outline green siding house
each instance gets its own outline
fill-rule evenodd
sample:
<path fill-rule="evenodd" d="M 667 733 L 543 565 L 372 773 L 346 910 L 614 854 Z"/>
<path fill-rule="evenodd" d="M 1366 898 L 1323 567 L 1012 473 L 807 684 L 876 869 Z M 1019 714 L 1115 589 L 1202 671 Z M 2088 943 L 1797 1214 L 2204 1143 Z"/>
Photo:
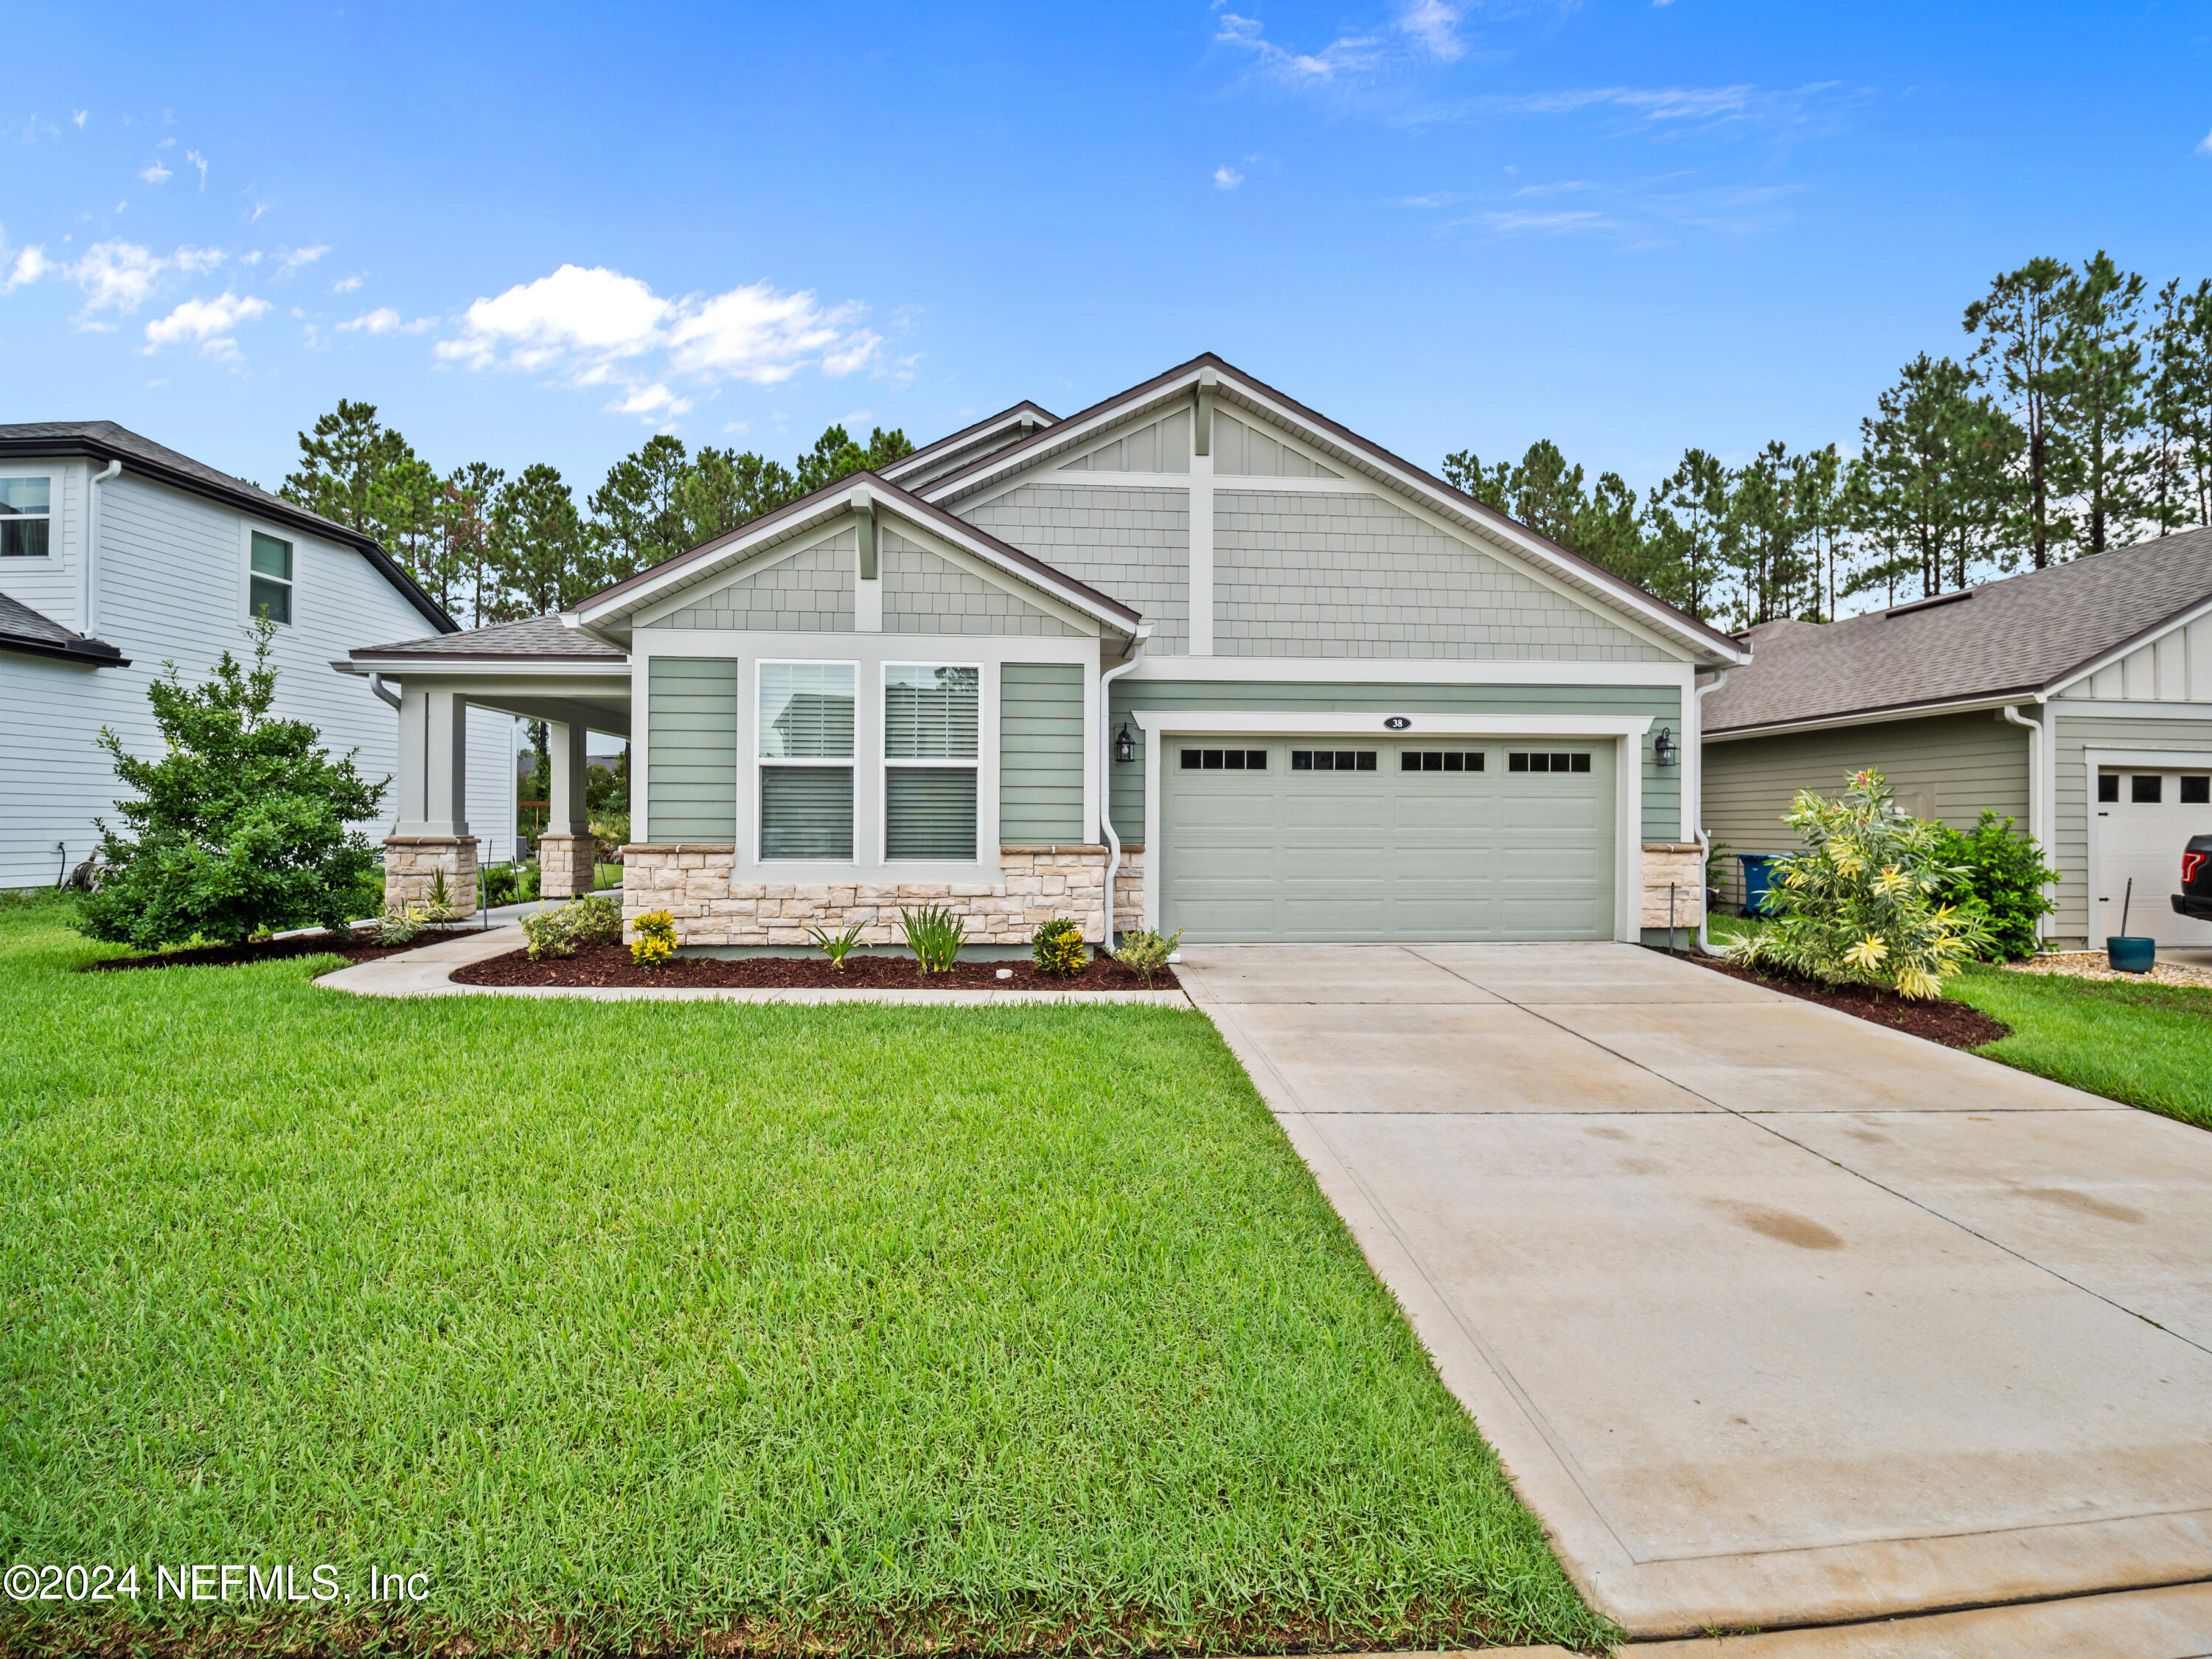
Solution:
<path fill-rule="evenodd" d="M 424 662 L 403 645 L 363 648 L 343 667 L 399 681 L 404 698 L 438 695 L 590 727 L 615 718 L 633 742 L 633 843 L 625 853 L 626 909 L 669 908 L 689 950 L 803 947 L 808 926 L 860 924 L 890 942 L 900 905 L 944 902 L 964 912 L 977 943 L 1014 947 L 1049 915 L 1074 916 L 1092 936 L 1142 924 L 1202 940 L 1635 939 L 1698 921 L 1698 828 L 1680 757 L 1697 755 L 1696 676 L 1747 661 L 1747 648 L 1570 553 L 1211 355 L 1064 418 L 1025 402 L 874 472 L 854 476 L 589 598 L 558 620 L 572 647 L 526 659 L 520 634 L 484 629 L 489 650 Z M 556 764 L 553 848 L 574 814 Z M 518 626 L 542 647 L 554 619 Z"/>
<path fill-rule="evenodd" d="M 1712 839 L 1737 853 L 1788 852 L 1795 843 L 1781 820 L 1798 789 L 1836 794 L 1850 774 L 1871 765 L 1886 773 L 1904 811 L 1966 830 L 1992 809 L 2036 837 L 2060 876 L 2045 935 L 2053 945 L 2078 946 L 2118 932 L 2127 905 L 2129 930 L 2173 945 L 2212 945 L 2212 925 L 2173 914 L 2181 853 L 2190 835 L 2212 832 L 2212 531 L 2199 529 L 1825 626 L 1780 621 L 1750 630 L 1751 663 L 1704 679 L 1703 821 Z"/>

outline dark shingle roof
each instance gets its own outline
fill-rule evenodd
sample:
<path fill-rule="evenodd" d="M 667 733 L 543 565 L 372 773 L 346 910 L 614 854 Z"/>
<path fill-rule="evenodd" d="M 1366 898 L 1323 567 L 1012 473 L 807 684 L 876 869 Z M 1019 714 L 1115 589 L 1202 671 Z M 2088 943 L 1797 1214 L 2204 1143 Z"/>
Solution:
<path fill-rule="evenodd" d="M 2051 690 L 2088 664 L 2161 629 L 2178 616 L 2212 599 L 2212 530 L 2197 530 L 2146 542 L 1945 596 L 1824 625 L 1782 621 L 1753 629 L 1753 661 L 1731 671 L 1727 684 L 1705 702 L 1705 730 L 1709 734 Z"/>
<path fill-rule="evenodd" d="M 111 422 L 0 423 L 0 457 L 29 458 L 68 454 L 122 461 L 125 468 L 360 552 L 434 627 L 448 631 L 459 626 L 369 536 L 305 510 L 282 498 Z"/>
<path fill-rule="evenodd" d="M 495 657 L 515 659 L 603 659 L 613 664 L 628 660 L 624 653 L 566 625 L 551 615 L 398 643 L 356 648 L 349 654 L 355 659 L 396 657 L 436 658 Z"/>
<path fill-rule="evenodd" d="M 81 661 L 94 665 L 128 666 L 128 662 L 112 644 L 70 631 L 37 611 L 0 592 L 0 648 Z"/>

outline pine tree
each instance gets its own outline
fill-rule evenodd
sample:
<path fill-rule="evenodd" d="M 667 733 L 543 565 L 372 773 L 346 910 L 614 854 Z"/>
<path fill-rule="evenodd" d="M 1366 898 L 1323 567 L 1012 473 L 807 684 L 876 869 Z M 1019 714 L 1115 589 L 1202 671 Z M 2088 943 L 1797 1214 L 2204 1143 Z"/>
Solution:
<path fill-rule="evenodd" d="M 2138 441 L 2145 422 L 2142 342 L 2138 337 L 2144 281 L 2138 274 L 2124 272 L 2100 249 L 2062 289 L 2057 354 L 2063 373 L 2050 409 L 2052 426 L 2075 455 L 2080 495 L 2077 538 L 2081 552 L 2093 555 L 2128 541 L 2143 507 L 2142 483 L 2147 457 Z"/>
<path fill-rule="evenodd" d="M 2059 351 L 2066 287 L 2073 279 L 2073 271 L 2060 260 L 2040 257 L 1994 279 L 1989 295 L 1966 307 L 1964 329 L 1979 337 L 1969 361 L 1978 379 L 1998 386 L 2024 436 L 2018 467 L 2021 480 L 2010 536 L 2029 554 L 2033 568 L 2045 568 L 2071 531 L 2071 523 L 2057 504 L 2074 489 L 2075 459 L 2062 434 L 2053 432 L 2051 405 L 2065 377 Z"/>

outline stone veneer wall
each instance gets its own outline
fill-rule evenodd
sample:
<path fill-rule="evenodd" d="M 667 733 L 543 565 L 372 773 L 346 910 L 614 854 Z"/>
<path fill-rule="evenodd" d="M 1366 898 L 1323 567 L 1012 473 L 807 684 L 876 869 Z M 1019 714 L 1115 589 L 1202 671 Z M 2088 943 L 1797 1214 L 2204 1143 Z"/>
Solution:
<path fill-rule="evenodd" d="M 966 916 L 973 945 L 1027 945 L 1036 925 L 1054 916 L 1071 916 L 1094 942 L 1099 938 L 1106 849 L 1097 845 L 1023 845 L 1001 848 L 1000 880 L 985 883 L 781 883 L 732 880 L 735 849 L 731 844 L 659 843 L 624 847 L 623 902 L 626 925 L 641 914 L 665 908 L 676 919 L 679 945 L 811 946 L 808 927 L 836 931 L 860 922 L 870 944 L 899 944 L 898 908 L 943 903 Z M 1142 848 L 1125 848 L 1116 883 L 1117 920 L 1124 931 L 1142 926 Z"/>
<path fill-rule="evenodd" d="M 448 900 L 458 915 L 473 915 L 477 908 L 478 887 L 477 839 L 474 837 L 393 837 L 385 839 L 385 902 L 387 907 L 427 904 L 438 872 L 445 874 Z"/>
<path fill-rule="evenodd" d="M 1674 884 L 1674 926 L 1695 928 L 1703 915 L 1704 887 L 1700 878 L 1703 854 L 1698 843 L 1644 843 L 1642 849 L 1643 884 L 1641 927 L 1663 929 L 1669 926 L 1669 884 Z"/>

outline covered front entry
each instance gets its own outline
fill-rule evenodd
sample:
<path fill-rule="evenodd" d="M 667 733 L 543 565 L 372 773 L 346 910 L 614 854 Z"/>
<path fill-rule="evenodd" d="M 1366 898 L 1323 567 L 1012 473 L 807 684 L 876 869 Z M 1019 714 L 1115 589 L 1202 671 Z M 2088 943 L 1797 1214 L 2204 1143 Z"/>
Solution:
<path fill-rule="evenodd" d="M 1593 739 L 1304 737 L 1165 734 L 1159 739 L 1161 927 L 1193 942 L 1598 940 L 1615 935 L 1616 744 Z"/>

